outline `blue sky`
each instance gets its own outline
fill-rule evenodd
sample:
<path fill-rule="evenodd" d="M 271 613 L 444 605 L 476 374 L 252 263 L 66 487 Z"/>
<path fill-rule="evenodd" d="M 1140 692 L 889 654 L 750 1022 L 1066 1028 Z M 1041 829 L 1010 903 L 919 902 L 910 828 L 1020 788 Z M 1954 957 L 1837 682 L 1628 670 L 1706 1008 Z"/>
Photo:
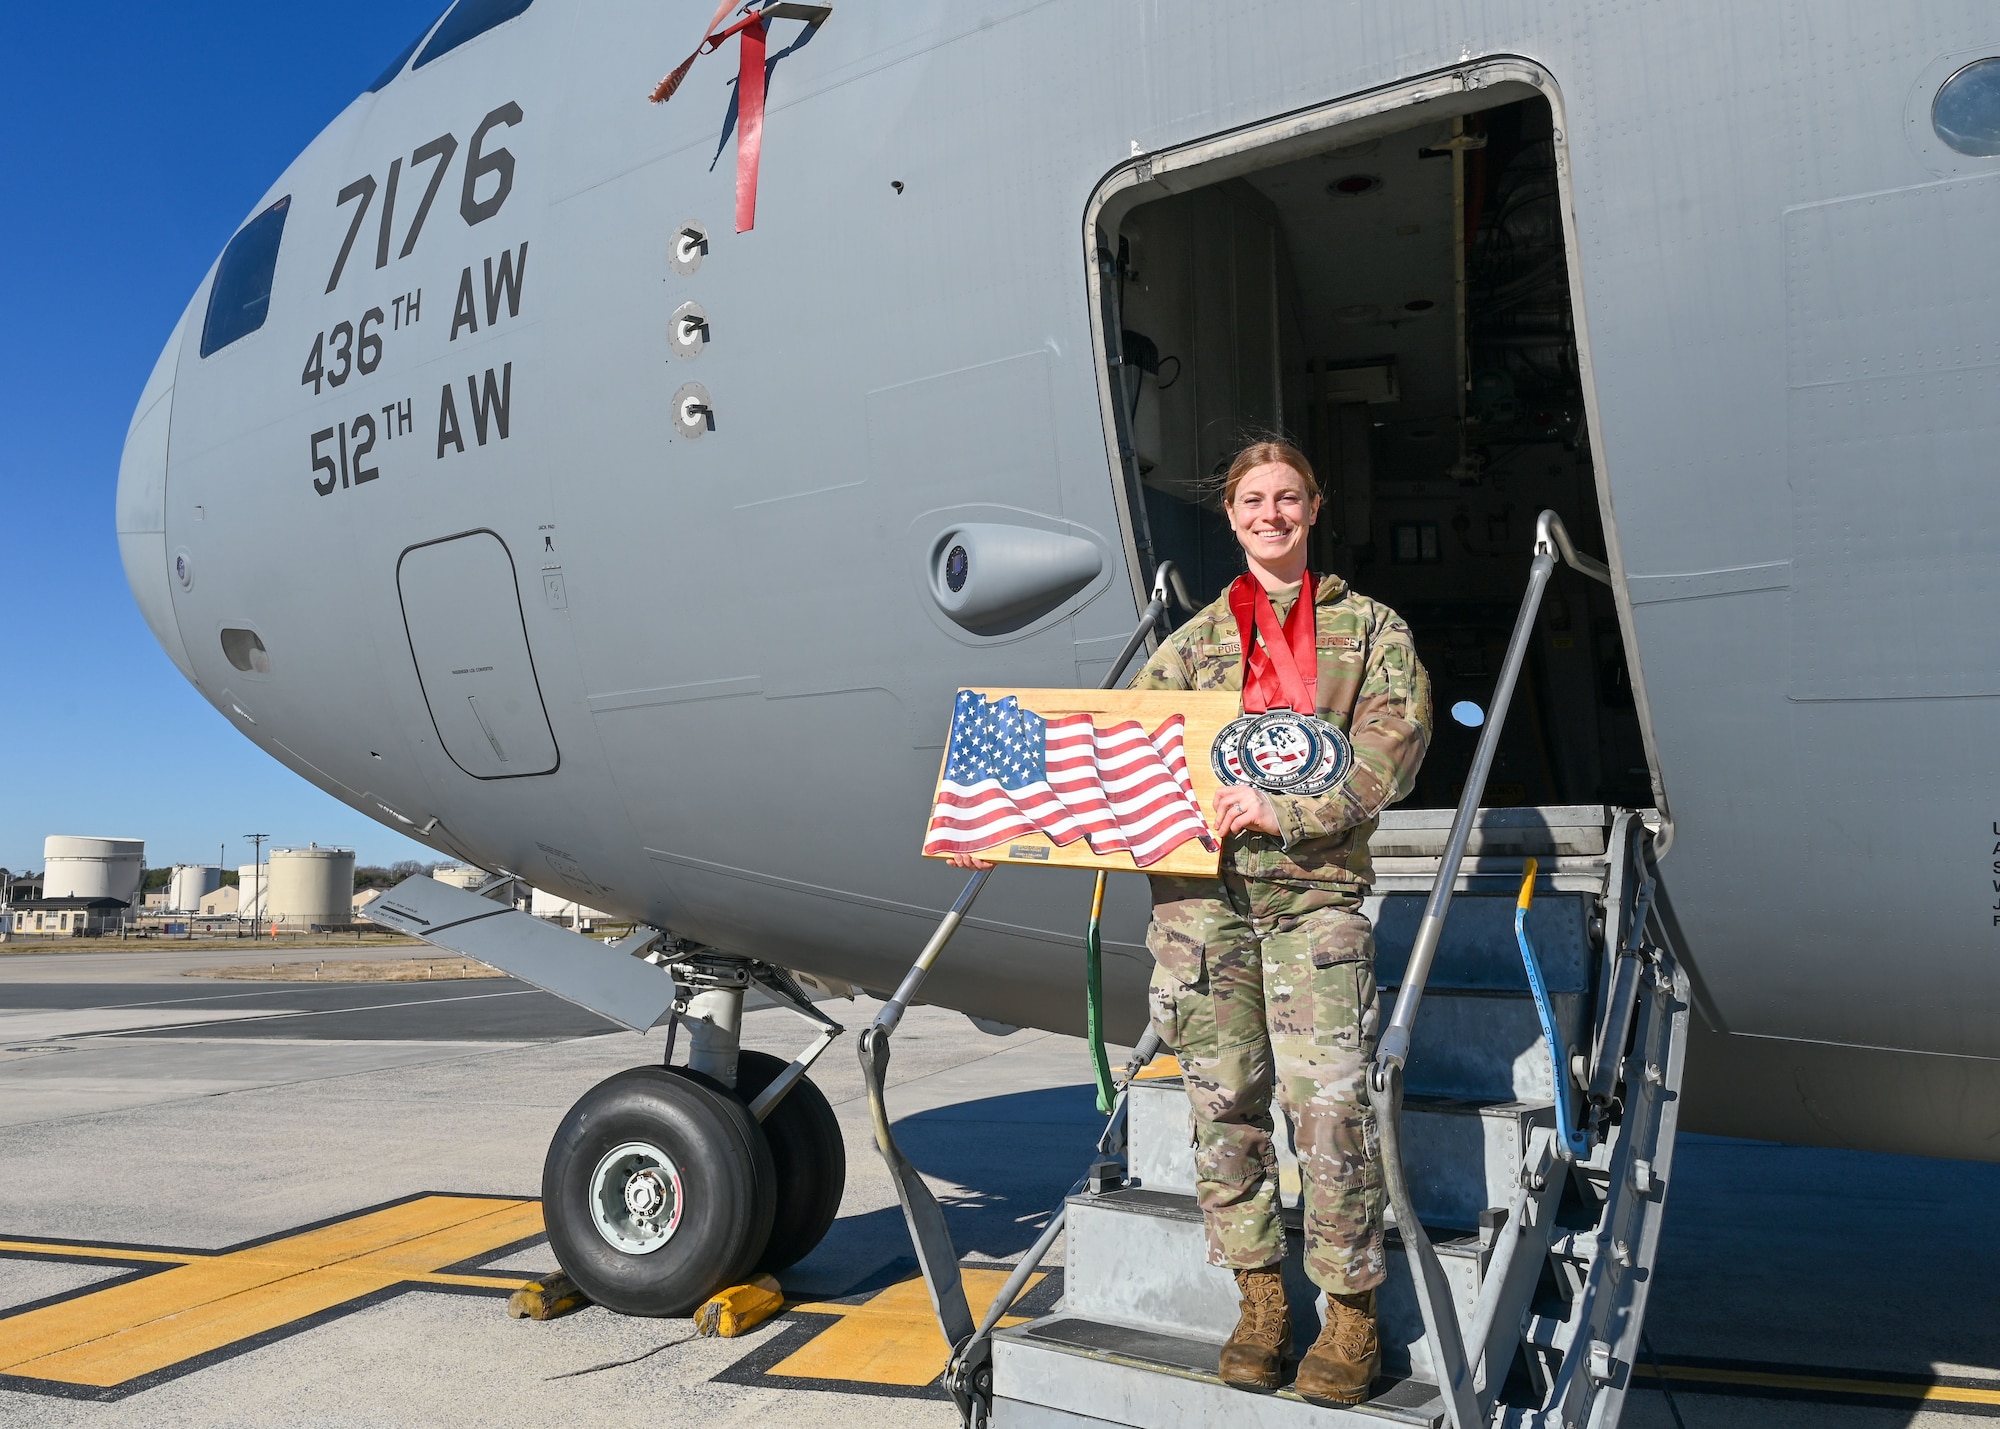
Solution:
<path fill-rule="evenodd" d="M 4 554 L 7 652 L 0 704 L 0 867 L 40 869 L 43 836 L 52 833 L 144 837 L 149 865 L 214 860 L 226 840 L 230 864 L 250 861 L 246 832 L 268 832 L 277 843 L 352 844 L 363 863 L 437 857 L 306 784 L 237 735 L 179 674 L 153 640 L 125 587 L 113 527 L 113 493 L 124 434 L 142 385 L 181 310 L 210 263 L 273 178 L 436 15 L 442 0 L 349 0 L 338 7 L 205 0 L 203 4 L 10 5 L 5 17 L 8 81 L 0 93 L 0 457 L 0 554 Z"/>

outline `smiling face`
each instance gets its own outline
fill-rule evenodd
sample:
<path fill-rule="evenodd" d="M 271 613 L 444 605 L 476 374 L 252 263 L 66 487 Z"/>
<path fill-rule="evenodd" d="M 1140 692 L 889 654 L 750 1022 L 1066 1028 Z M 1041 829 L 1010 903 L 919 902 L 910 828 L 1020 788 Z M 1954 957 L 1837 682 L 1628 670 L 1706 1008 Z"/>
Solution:
<path fill-rule="evenodd" d="M 1309 493 L 1304 477 L 1290 465 L 1273 462 L 1260 465 L 1241 476 L 1225 511 L 1253 572 L 1267 585 L 1289 585 L 1301 579 L 1306 568 L 1308 532 L 1319 514 L 1319 499 Z"/>

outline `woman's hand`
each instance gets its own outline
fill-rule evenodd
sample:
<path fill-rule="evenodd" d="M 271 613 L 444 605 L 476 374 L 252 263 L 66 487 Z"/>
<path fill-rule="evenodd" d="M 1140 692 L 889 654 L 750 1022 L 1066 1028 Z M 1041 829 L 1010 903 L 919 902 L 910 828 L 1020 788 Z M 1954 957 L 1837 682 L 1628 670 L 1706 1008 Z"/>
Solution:
<path fill-rule="evenodd" d="M 1234 785 L 1219 789 L 1214 800 L 1216 834 L 1224 838 L 1248 829 L 1276 837 L 1282 836 L 1275 805 L 1263 791 L 1247 785 Z"/>
<path fill-rule="evenodd" d="M 965 870 L 989 870 L 995 867 L 995 863 L 967 853 L 953 853 L 948 860 L 951 866 Z"/>

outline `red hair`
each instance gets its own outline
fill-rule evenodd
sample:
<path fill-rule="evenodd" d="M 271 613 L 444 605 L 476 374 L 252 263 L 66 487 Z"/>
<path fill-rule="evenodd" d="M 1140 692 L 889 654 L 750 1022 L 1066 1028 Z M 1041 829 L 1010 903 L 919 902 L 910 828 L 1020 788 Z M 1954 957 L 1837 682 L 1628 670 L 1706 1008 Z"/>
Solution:
<path fill-rule="evenodd" d="M 1264 440 L 1248 444 L 1231 462 L 1223 481 L 1223 503 L 1225 507 L 1231 504 L 1242 479 L 1251 471 L 1262 466 L 1276 464 L 1290 468 L 1300 477 L 1309 500 L 1320 500 L 1321 491 L 1309 461 L 1299 449 L 1286 441 Z"/>

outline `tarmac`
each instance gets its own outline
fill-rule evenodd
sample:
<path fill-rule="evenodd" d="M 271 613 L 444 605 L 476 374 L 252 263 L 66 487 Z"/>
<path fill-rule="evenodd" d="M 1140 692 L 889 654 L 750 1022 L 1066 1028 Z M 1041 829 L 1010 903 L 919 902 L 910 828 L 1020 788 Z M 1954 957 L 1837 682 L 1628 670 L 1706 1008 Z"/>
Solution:
<path fill-rule="evenodd" d="M 933 1382 L 945 1355 L 869 1125 L 852 1040 L 875 1012 L 866 999 L 824 1005 L 850 1032 L 814 1069 L 847 1134 L 849 1175 L 840 1219 L 819 1250 L 783 1277 L 790 1308 L 738 1340 L 696 1339 L 689 1322 L 626 1319 L 592 1307 L 545 1324 L 506 1317 L 507 1290 L 556 1267 L 538 1233 L 540 1169 L 550 1133 L 575 1098 L 615 1070 L 659 1059 L 660 1035 L 635 1036 L 511 979 L 313 983 L 313 961 L 365 957 L 349 947 L 257 953 L 300 966 L 300 982 L 183 977 L 226 961 L 210 949 L 0 957 L 0 1423 L 11 1426 L 482 1425 L 633 1420 L 665 1425 L 955 1426 L 956 1414 Z M 1633 1389 L 1623 1423 L 1643 1429 L 1944 1426 L 2000 1416 L 2000 1261 L 1989 1219 L 2000 1198 L 2000 1167 L 1685 1137 L 1647 1327 L 1656 1373 Z M 1083 1044 L 1032 1030 L 992 1037 L 952 1012 L 918 1007 L 897 1036 L 889 1084 L 901 1142 L 943 1197 L 976 1300 L 990 1293 L 1089 1159 L 1098 1127 Z M 766 1007 L 746 1015 L 746 1044 L 788 1056 L 807 1040 L 802 1022 Z M 1059 1294 L 1060 1247 L 1034 1297 Z"/>

